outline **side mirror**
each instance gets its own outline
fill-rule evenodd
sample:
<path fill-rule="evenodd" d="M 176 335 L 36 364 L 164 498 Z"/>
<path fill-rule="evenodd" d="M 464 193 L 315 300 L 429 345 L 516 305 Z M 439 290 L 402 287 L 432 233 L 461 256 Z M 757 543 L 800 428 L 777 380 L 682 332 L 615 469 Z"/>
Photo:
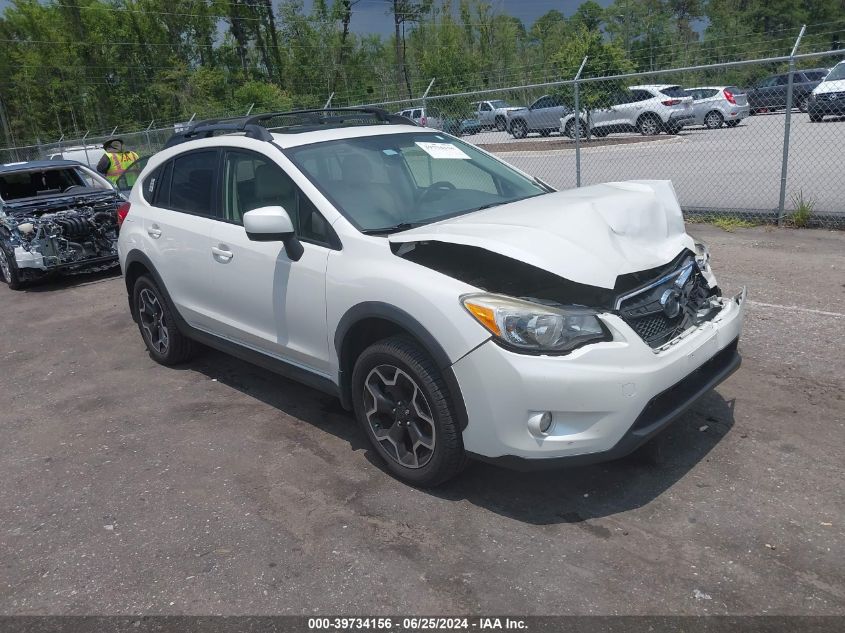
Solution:
<path fill-rule="evenodd" d="M 262 242 L 275 241 L 281 241 L 289 258 L 293 261 L 299 261 L 305 250 L 295 234 L 291 218 L 282 206 L 268 206 L 252 210 L 243 214 L 243 224 L 249 240 Z"/>

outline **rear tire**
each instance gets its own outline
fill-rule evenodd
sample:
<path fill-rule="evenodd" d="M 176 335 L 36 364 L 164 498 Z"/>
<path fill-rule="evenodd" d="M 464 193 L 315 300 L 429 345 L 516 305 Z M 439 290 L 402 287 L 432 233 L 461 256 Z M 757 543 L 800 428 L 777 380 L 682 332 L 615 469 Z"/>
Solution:
<path fill-rule="evenodd" d="M 457 475 L 464 467 L 467 460 L 462 441 L 462 434 L 453 412 L 452 397 L 434 361 L 415 341 L 405 336 L 394 336 L 378 342 L 365 349 L 356 361 L 352 377 L 353 406 L 356 418 L 363 428 L 375 451 L 381 456 L 390 472 L 398 478 L 414 485 L 430 487 L 440 484 Z"/>
<path fill-rule="evenodd" d="M 143 274 L 135 283 L 132 296 L 132 305 L 142 337 L 150 355 L 157 363 L 167 366 L 183 363 L 195 355 L 196 343 L 179 331 L 173 310 L 152 278 Z"/>
<path fill-rule="evenodd" d="M 656 115 L 650 114 L 646 114 L 641 117 L 637 124 L 637 128 L 641 135 L 646 136 L 654 136 L 660 133 L 662 125 L 660 120 Z"/>
<path fill-rule="evenodd" d="M 705 126 L 709 129 L 717 129 L 721 128 L 724 123 L 724 118 L 722 114 L 715 110 L 708 112 L 705 116 L 704 120 Z"/>
<path fill-rule="evenodd" d="M 11 290 L 19 290 L 23 288 L 25 284 L 21 279 L 14 255 L 8 252 L 5 247 L 0 246 L 0 274 Z"/>
<path fill-rule="evenodd" d="M 527 126 L 525 122 L 520 120 L 512 121 L 511 128 L 511 133 L 514 138 L 518 139 L 522 139 L 526 137 L 528 133 Z"/>

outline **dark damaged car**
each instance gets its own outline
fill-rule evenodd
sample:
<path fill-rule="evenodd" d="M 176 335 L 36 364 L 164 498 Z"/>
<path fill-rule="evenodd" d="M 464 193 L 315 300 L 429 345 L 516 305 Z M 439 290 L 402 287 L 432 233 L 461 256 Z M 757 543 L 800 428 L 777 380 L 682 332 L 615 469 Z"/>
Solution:
<path fill-rule="evenodd" d="M 104 270 L 117 266 L 118 207 L 125 201 L 104 177 L 77 162 L 52 160 L 0 165 L 0 273 L 11 289 L 19 289 L 29 282 L 57 274 L 74 274 Z"/>

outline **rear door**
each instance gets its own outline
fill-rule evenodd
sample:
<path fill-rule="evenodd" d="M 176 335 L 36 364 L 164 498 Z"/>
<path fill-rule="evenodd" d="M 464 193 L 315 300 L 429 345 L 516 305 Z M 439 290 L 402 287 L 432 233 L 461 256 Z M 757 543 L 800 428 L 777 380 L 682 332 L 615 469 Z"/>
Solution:
<path fill-rule="evenodd" d="M 162 180 L 155 187 L 154 197 L 143 213 L 143 229 L 147 236 L 145 248 L 181 316 L 191 325 L 203 329 L 208 329 L 211 324 L 209 300 L 213 293 L 219 291 L 209 280 L 211 257 L 211 231 L 219 211 L 217 200 L 219 153 L 218 149 L 201 149 L 180 154 L 161 167 L 157 177 Z M 150 184 L 152 176 L 145 179 L 145 185 Z"/>
<path fill-rule="evenodd" d="M 704 119 L 707 113 L 714 109 L 718 109 L 720 98 L 720 91 L 713 88 L 702 88 L 698 89 L 685 91 L 686 95 L 693 99 L 692 107 L 695 118 L 695 124 L 704 125 Z"/>
<path fill-rule="evenodd" d="M 494 114 L 493 109 L 489 102 L 480 102 L 478 109 L 478 116 L 481 123 L 485 126 L 492 126 L 494 122 Z"/>
<path fill-rule="evenodd" d="M 280 166 L 265 155 L 241 149 L 227 149 L 224 156 L 222 174 L 222 216 L 212 224 L 213 251 L 209 253 L 210 269 L 209 276 L 217 290 L 213 295 L 212 312 L 216 334 L 311 371 L 328 375 L 329 365 L 326 313 L 326 268 L 329 251 L 340 247 L 336 236 L 328 223 Z M 258 242 L 249 240 L 243 227 L 243 214 L 254 208 L 279 205 L 288 212 L 304 248 L 304 255 L 296 262 L 290 261 L 281 242 Z"/>
<path fill-rule="evenodd" d="M 612 115 L 609 120 L 613 128 L 620 131 L 626 128 L 635 126 L 640 115 L 643 111 L 642 103 L 653 98 L 653 96 L 648 90 L 634 88 L 626 92 L 620 93 L 618 97 L 618 103 L 611 109 Z"/>

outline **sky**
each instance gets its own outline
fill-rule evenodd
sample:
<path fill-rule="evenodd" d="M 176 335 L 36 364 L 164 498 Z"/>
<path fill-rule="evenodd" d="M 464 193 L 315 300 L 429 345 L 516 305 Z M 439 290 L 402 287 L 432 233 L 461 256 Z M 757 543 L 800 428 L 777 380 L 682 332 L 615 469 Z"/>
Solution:
<path fill-rule="evenodd" d="M 491 5 L 496 12 L 509 14 L 519 18 L 529 27 L 539 17 L 552 9 L 556 9 L 568 17 L 572 15 L 583 0 L 488 0 Z M 351 27 L 353 31 L 360 34 L 375 33 L 383 35 L 388 35 L 392 33 L 392 18 L 387 12 L 390 5 L 386 0 L 359 0 L 353 11 Z M 10 4 L 9 0 L 0 0 L 0 13 Z M 304 0 L 305 10 L 310 12 L 312 0 Z M 608 6 L 613 0 L 597 0 L 601 6 Z M 280 0 L 273 0 L 274 6 L 278 6 Z M 459 0 L 453 0 L 453 5 L 457 5 Z"/>
<path fill-rule="evenodd" d="M 488 0 L 496 12 L 509 14 L 519 18 L 529 27 L 539 17 L 552 9 L 556 9 L 568 17 L 572 15 L 583 0 Z M 393 29 L 392 18 L 387 12 L 389 4 L 386 0 L 359 0 L 353 11 L 351 26 L 352 30 L 357 33 L 376 33 L 384 35 L 391 34 Z M 611 0 L 597 0 L 602 7 L 611 4 Z M 306 10 L 310 10 L 312 0 L 304 0 Z M 453 0 L 453 5 L 457 5 L 459 1 Z"/>

